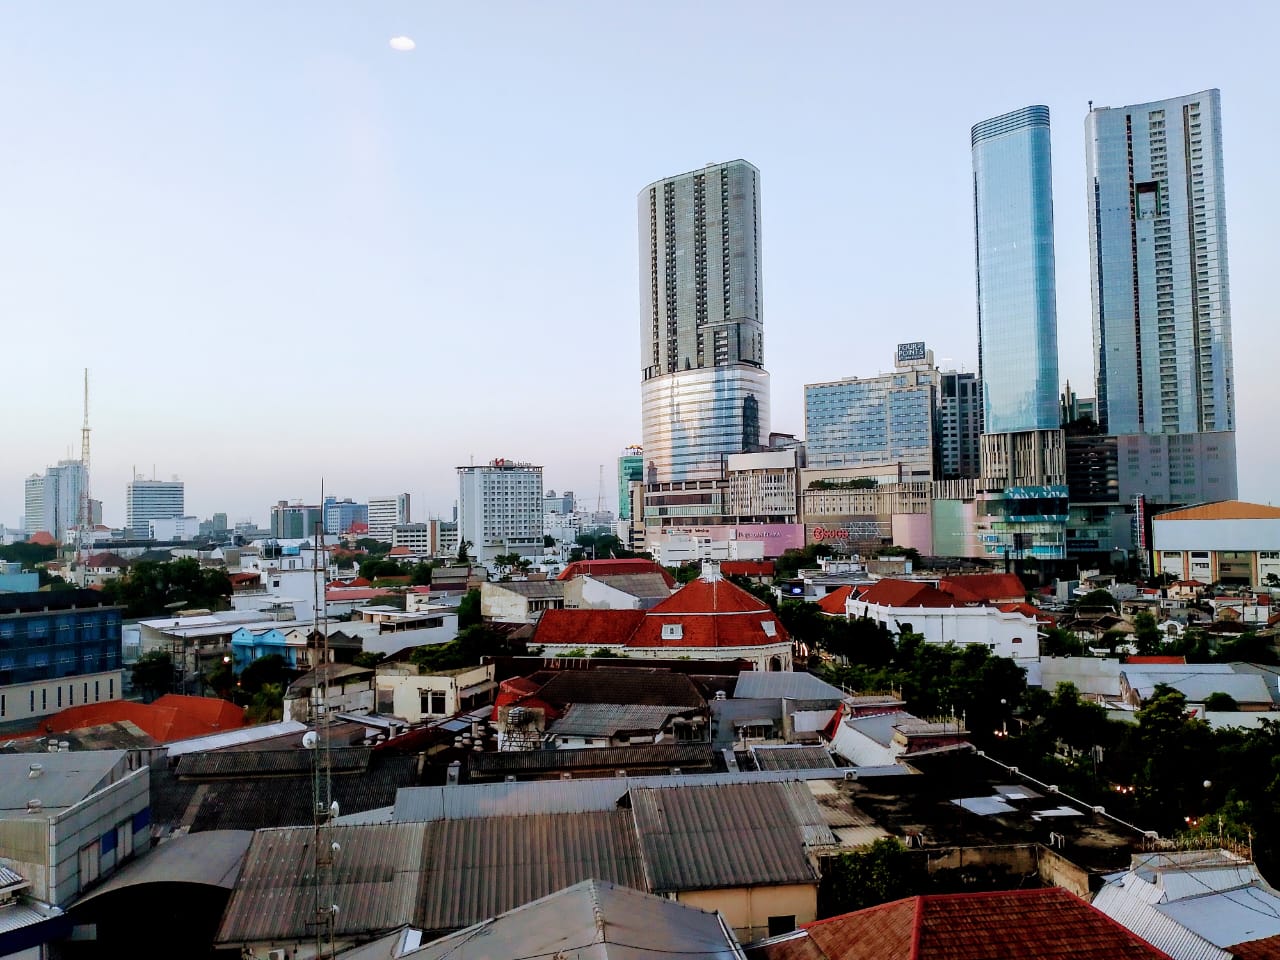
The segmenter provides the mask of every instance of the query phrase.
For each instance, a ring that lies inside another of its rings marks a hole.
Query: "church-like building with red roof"
[[[767,604],[721,576],[715,564],[705,564],[703,576],[686,585],[670,597],[648,610],[565,609],[544,611],[530,642],[547,656],[563,655],[573,650],[593,651],[604,647],[633,658],[664,659],[686,657],[697,660],[749,660],[757,670],[792,670],[793,646],[791,638],[773,610]]]

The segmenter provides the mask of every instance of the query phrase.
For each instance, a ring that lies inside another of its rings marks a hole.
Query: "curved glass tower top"
[[[1049,118],[1048,106],[1026,107],[976,124],[971,131],[974,185],[976,265],[979,332],[979,374],[982,382],[984,434],[1056,429],[1059,425],[1056,304]]]

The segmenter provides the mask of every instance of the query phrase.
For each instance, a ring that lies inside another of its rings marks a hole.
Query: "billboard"
[[[741,524],[667,528],[664,533],[669,536],[684,536],[709,539],[714,542],[725,541],[752,541],[763,543],[764,558],[776,558],[789,549],[803,549],[805,542],[805,528],[803,524]]]

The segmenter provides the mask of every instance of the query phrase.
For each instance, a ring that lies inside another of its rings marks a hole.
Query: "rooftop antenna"
[[[304,736],[303,743],[312,753],[314,905],[315,957],[333,956],[337,906],[334,902],[334,860],[340,846],[334,839],[332,822],[339,812],[332,796],[331,742],[329,717],[328,676],[329,644],[326,601],[323,577],[327,577],[327,552],[325,548],[325,525],[322,514],[315,523],[313,540],[313,623],[307,648],[317,651],[319,663],[314,669],[315,678],[310,695],[310,720],[312,727]],[[320,503],[324,503],[324,484],[322,478]]]
[[[604,466],[602,463],[599,467],[598,490],[597,504],[596,509],[597,514],[603,513],[604,507]]]

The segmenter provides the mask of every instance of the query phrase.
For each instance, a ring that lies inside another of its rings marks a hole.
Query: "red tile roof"
[[[720,568],[722,575],[727,576],[733,575],[748,576],[773,576],[775,572],[775,565],[774,561],[758,560],[748,561],[721,561]]]
[[[103,568],[122,568],[126,566],[127,562],[115,553],[107,552],[102,552],[93,555],[85,560],[85,567],[99,569]]]
[[[261,577],[259,573],[245,572],[229,574],[229,579],[233,587],[239,585],[261,582]]]
[[[765,645],[790,642],[790,636],[769,606],[741,588],[726,580],[705,581],[700,579],[687,584],[676,593],[649,610],[547,610],[542,615],[531,642],[536,645],[564,645],[589,649],[603,645],[622,644],[632,647],[704,648]],[[679,637],[663,636],[663,626],[680,626]],[[765,623],[772,623],[773,635],[766,633]]]
[[[961,606],[963,602],[937,589],[928,583],[885,578],[859,590],[858,599],[871,604],[888,607],[920,607],[943,608]]]
[[[571,580],[579,576],[588,575],[595,577],[651,573],[661,573],[669,588],[676,586],[676,581],[665,568],[653,561],[641,559],[601,559],[576,561],[567,565],[556,579],[565,581]]]
[[[1236,960],[1280,960],[1280,935],[1242,943],[1227,948]]]
[[[1167,955],[1074,895],[1058,887],[1042,889],[914,897],[804,925],[800,935],[778,942],[783,949],[775,952],[770,944],[752,951],[752,955],[771,960],[803,956],[845,960],[1083,960],[1170,960]],[[798,941],[806,936],[820,952],[803,952]]]
[[[1126,658],[1126,662],[1132,664],[1159,664],[1182,665],[1186,663],[1185,656],[1161,655],[1131,655]]]
[[[969,574],[943,578],[939,583],[939,589],[963,602],[978,602],[1019,601],[1025,598],[1026,588],[1018,576],[1010,573],[995,573],[991,574]]]
[[[45,531],[38,531],[30,536],[27,542],[31,544],[46,546],[56,545],[56,541],[52,535]]]
[[[1013,603],[1000,603],[997,608],[1004,612],[1016,612],[1039,622],[1052,625],[1056,622],[1056,617],[1026,602],[1017,602]]]
[[[398,545],[391,548],[387,556],[408,556],[412,555],[412,552],[408,546]]]
[[[829,593],[820,599],[817,604],[824,613],[841,616],[846,614],[845,602],[855,589],[850,585],[845,585]]]
[[[603,645],[624,644],[635,632],[644,618],[644,611],[603,609],[592,610],[578,609],[548,609],[542,613],[531,641],[532,645],[563,644],[572,648],[583,647],[589,651]]]
[[[70,708],[41,721],[41,728],[49,732],[63,732],[122,721],[130,721],[158,742],[163,743],[239,728],[245,725],[244,709],[227,701],[215,698],[166,694],[150,704],[120,700],[89,704]]]

